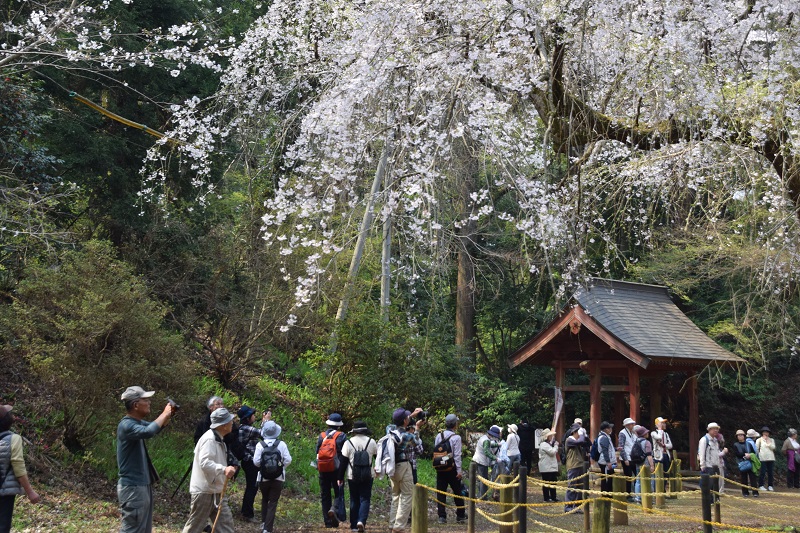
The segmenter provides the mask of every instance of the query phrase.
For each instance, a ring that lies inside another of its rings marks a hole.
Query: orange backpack
[[[338,470],[340,465],[337,449],[336,442],[338,438],[342,433],[338,431],[334,431],[329,435],[324,432],[321,433],[322,441],[317,456],[317,468],[319,472],[324,473],[334,472]]]

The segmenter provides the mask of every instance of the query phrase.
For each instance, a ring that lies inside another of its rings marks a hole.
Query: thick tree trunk
[[[464,145],[464,149],[459,158],[462,164],[454,170],[461,175],[460,188],[461,220],[465,222],[458,232],[456,303],[455,344],[463,349],[469,356],[474,356],[477,352],[475,318],[475,293],[476,289],[473,257],[475,248],[473,242],[476,232],[476,222],[469,219],[471,208],[471,194],[476,190],[475,179],[477,171],[476,161],[468,146]]]

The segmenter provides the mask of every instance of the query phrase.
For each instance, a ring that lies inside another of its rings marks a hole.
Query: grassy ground
[[[103,533],[118,530],[119,519],[113,486],[106,480],[92,479],[71,485],[58,480],[43,477],[35,480],[43,498],[43,505],[33,506],[23,498],[18,501],[12,531],[21,533],[80,532]],[[722,501],[722,523],[769,531],[796,531],[793,526],[800,526],[800,491],[780,491],[763,494],[759,500],[740,498],[738,493],[731,490]],[[697,521],[701,516],[699,492],[666,501],[666,508],[660,513],[645,514],[640,507],[631,506],[628,513],[629,525],[611,528],[615,532],[688,532],[701,530],[701,524]],[[322,526],[321,511],[316,493],[289,489],[281,496],[275,530],[281,533],[290,531],[327,532]],[[174,484],[158,488],[157,495],[155,533],[179,533],[190,509],[188,495],[184,490],[171,500]],[[531,508],[528,514],[528,531],[554,531],[553,527],[568,531],[581,531],[584,517],[579,514],[563,515],[561,504],[551,506]],[[376,483],[368,531],[387,531],[389,495],[388,483],[384,480]],[[435,502],[429,501],[428,515],[431,532],[465,531],[465,526],[455,524],[452,515],[447,525],[436,524]],[[231,490],[230,500],[235,515],[242,499],[241,479]],[[500,527],[480,517],[477,522],[478,531],[497,531]],[[256,533],[257,526],[236,520],[236,532]],[[433,479],[433,473],[425,464],[420,481],[430,485]],[[536,487],[530,487],[529,502],[541,502],[541,494]],[[729,533],[749,530],[731,527],[714,529]],[[490,512],[499,512],[501,508],[483,503],[482,508]],[[347,531],[347,524],[342,524],[339,531]],[[563,492],[559,490],[559,498],[563,500]],[[257,513],[260,506],[257,498]]]

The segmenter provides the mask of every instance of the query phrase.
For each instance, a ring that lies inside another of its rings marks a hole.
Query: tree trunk
[[[456,303],[455,343],[468,355],[473,356],[477,353],[475,319],[475,292],[476,288],[475,279],[475,270],[473,258],[475,248],[473,244],[477,227],[475,221],[469,219],[471,208],[471,195],[476,189],[475,181],[477,172],[477,164],[469,146],[465,144],[460,159],[462,164],[454,170],[463,176],[460,182],[460,200],[461,214],[460,219],[465,222],[458,232]]]

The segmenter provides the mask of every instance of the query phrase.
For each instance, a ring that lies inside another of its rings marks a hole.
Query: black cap
[[[608,421],[603,421],[600,426],[600,430],[602,431],[609,428],[613,428],[614,426],[614,424]]]

